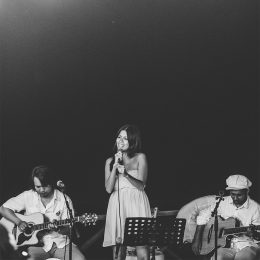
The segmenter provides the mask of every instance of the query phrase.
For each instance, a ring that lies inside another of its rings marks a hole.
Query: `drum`
[[[131,247],[127,247],[126,260],[137,260],[136,252],[135,248]],[[164,255],[162,251],[161,252],[159,248],[156,248],[155,251],[155,259],[158,260],[164,260]],[[150,260],[152,257],[152,251],[150,251]]]

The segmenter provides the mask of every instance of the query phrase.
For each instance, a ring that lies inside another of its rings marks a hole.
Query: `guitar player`
[[[56,182],[54,172],[48,166],[42,165],[34,168],[31,175],[32,189],[23,192],[15,197],[12,198],[5,202],[0,208],[0,215],[14,224],[18,227],[20,232],[26,232],[28,229],[28,223],[17,216],[20,214],[15,214],[15,212],[25,211],[25,215],[29,216],[37,213],[41,213],[47,221],[51,222],[46,229],[38,232],[37,237],[37,244],[30,245],[28,242],[28,252],[32,260],[40,260],[50,258],[69,259],[69,241],[68,234],[69,230],[68,226],[62,226],[58,228],[55,222],[61,220],[69,218],[63,193],[57,189],[55,189]],[[72,260],[85,260],[85,258],[76,245],[72,244]],[[70,198],[66,195],[69,204],[74,214],[73,206]]]
[[[259,204],[250,198],[248,194],[249,193],[249,189],[252,185],[251,181],[246,177],[242,175],[231,175],[226,180],[227,187],[226,188],[229,192],[229,196],[225,197],[219,204],[218,213],[224,220],[228,221],[229,218],[237,219],[241,224],[243,226],[254,227],[251,225],[260,225],[260,208]],[[225,246],[218,248],[217,255],[218,260],[260,260],[260,247],[257,240],[255,240],[258,232],[249,227],[244,233],[237,234],[232,238],[229,246]],[[195,254],[199,256],[203,243],[202,235],[206,225],[209,223],[211,217],[211,213],[216,205],[212,205],[212,207],[202,211],[197,218],[197,227],[192,245],[192,249]],[[214,255],[210,257],[213,260],[215,259]]]

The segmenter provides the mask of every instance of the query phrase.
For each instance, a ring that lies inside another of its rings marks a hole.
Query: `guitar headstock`
[[[84,213],[80,218],[80,222],[84,224],[85,226],[90,225],[95,225],[98,219],[98,218],[97,214],[93,213]]]

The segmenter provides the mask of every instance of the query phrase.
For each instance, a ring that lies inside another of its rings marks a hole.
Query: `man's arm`
[[[10,209],[3,206],[1,206],[0,209],[0,214],[5,218],[13,223],[18,226],[19,222],[21,221],[16,215],[13,210]]]
[[[22,231],[24,231],[27,226],[28,228],[28,224],[24,221],[23,221],[19,218],[18,218],[12,209],[7,208],[3,206],[1,206],[0,209],[0,214],[5,218],[13,223],[18,226],[18,228]]]
[[[20,231],[24,231],[28,226],[28,224],[27,223],[16,216],[15,212],[19,212],[23,210],[25,210],[25,205],[28,200],[28,191],[26,191],[20,194],[15,197],[13,197],[6,201],[0,208],[0,213],[2,216],[16,225],[17,225],[20,230]]]

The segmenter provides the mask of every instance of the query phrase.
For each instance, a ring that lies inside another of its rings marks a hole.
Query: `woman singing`
[[[141,142],[140,133],[137,127],[133,125],[124,125],[119,129],[114,147],[114,157],[108,158],[105,164],[105,187],[107,192],[111,193],[108,205],[107,212],[103,246],[113,246],[113,259],[122,260],[126,258],[126,246],[122,246],[124,231],[125,219],[128,217],[151,217],[151,212],[148,198],[144,190],[147,179],[148,171],[148,167],[145,154],[140,152],[141,148]],[[137,260],[149,260],[149,246],[136,246]]]

